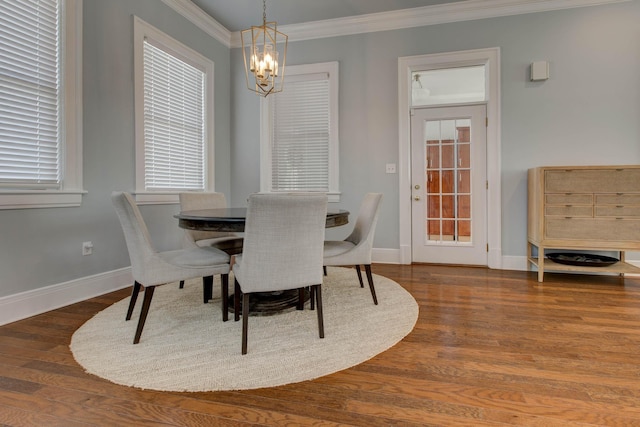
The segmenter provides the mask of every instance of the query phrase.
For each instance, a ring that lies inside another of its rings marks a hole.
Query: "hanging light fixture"
[[[288,36],[278,31],[276,22],[266,22],[266,0],[263,0],[263,24],[259,26],[253,26],[249,29],[241,31],[241,39],[245,69],[246,82],[248,89],[253,91],[259,95],[265,97],[272,93],[281,92],[283,88]],[[280,51],[277,49],[280,42]]]

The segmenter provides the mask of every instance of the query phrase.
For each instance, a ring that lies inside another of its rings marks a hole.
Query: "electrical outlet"
[[[86,241],[88,242],[83,242],[82,247],[82,255],[84,256],[93,254],[92,253],[93,245],[91,241]]]
[[[386,173],[391,174],[397,173],[396,172],[396,164],[394,163],[390,163],[386,164]]]

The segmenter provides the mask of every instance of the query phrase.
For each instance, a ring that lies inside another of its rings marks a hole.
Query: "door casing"
[[[413,71],[443,68],[451,68],[475,65],[486,65],[487,93],[487,218],[488,268],[502,269],[501,230],[501,153],[500,126],[500,48],[492,48],[402,57],[398,59],[399,129],[399,160],[398,164],[399,182],[399,264],[410,264],[412,260],[411,205],[411,141],[410,137],[411,75]]]

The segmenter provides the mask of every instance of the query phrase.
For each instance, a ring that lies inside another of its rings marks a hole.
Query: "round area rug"
[[[329,268],[322,286],[325,338],[319,339],[316,312],[309,310],[308,302],[304,311],[293,310],[270,316],[250,316],[248,324],[248,354],[241,355],[241,321],[234,322],[232,313],[228,322],[222,322],[218,276],[214,285],[214,299],[207,304],[202,303],[202,283],[200,279],[188,281],[181,290],[177,283],[157,287],[139,344],[132,344],[142,299],[140,295],[131,321],[124,321],[129,297],[96,314],[73,334],[70,347],[75,359],[89,373],[121,385],[165,391],[212,391],[262,388],[309,380],[345,369],[363,362],[396,344],[413,329],[418,315],[418,306],[413,297],[396,282],[378,275],[373,276],[379,305],[374,305],[365,277],[365,288],[360,287],[355,269]],[[234,280],[230,276],[230,289]]]

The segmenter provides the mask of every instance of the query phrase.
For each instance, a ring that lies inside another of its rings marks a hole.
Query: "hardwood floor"
[[[373,272],[396,280],[416,298],[420,307],[419,319],[412,333],[391,349],[356,367],[308,382],[267,389],[234,392],[188,393],[146,391],[116,385],[85,373],[74,360],[68,347],[72,333],[94,314],[128,295],[128,291],[120,291],[0,327],[0,426],[246,426],[251,425],[466,426],[512,425],[531,426],[640,426],[640,279],[546,273],[544,283],[536,282],[536,273],[428,265],[373,265]]]

